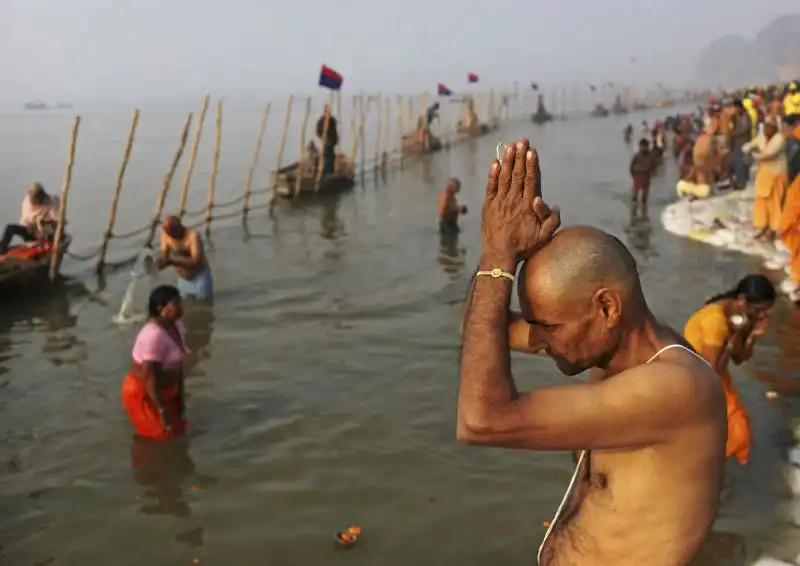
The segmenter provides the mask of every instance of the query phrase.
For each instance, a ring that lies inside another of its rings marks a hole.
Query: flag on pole
[[[538,83],[532,81],[531,86],[534,91],[538,91],[539,87]]]
[[[467,79],[468,83],[478,83],[479,81],[479,75],[478,75],[474,73],[468,73],[467,75]]]
[[[337,91],[341,89],[343,83],[343,79],[342,75],[326,65],[322,65],[320,72],[319,81],[318,83],[321,87]]]
[[[440,96],[451,96],[454,92],[446,86],[442,83],[438,83],[437,86],[437,94]]]

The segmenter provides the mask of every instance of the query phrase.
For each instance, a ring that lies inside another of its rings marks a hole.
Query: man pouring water
[[[203,300],[210,300],[213,296],[213,281],[210,268],[205,253],[201,236],[194,230],[186,228],[177,216],[168,216],[162,223],[160,254],[155,260],[155,264],[160,270],[170,266],[174,267],[177,277],[177,287],[183,297],[192,297]]]
[[[537,153],[524,141],[507,149],[501,166],[495,161],[490,167],[482,216],[482,252],[465,311],[456,430],[458,439],[468,444],[543,451],[577,451],[579,462],[539,550],[540,566],[686,566],[697,552],[716,516],[724,471],[727,427],[724,390],[714,370],[673,330],[656,319],[647,305],[634,258],[618,239],[593,227],[570,227],[557,232],[561,220],[557,208],[550,209],[541,198],[541,177]],[[573,376],[591,369],[589,382],[563,383],[519,392],[511,373],[511,349],[532,353],[545,352],[563,374]],[[511,293],[516,280],[521,313],[509,311]]]

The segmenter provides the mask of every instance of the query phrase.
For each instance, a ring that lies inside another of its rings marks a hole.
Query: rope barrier
[[[245,221],[248,212],[264,209],[270,209],[274,206],[275,196],[272,187],[267,186],[259,189],[249,190],[249,194],[244,194],[225,202],[217,203],[211,202],[199,210],[183,210],[182,218],[202,218],[199,222],[186,226],[192,229],[198,228],[214,220],[224,220],[239,216]],[[415,154],[405,155],[401,146],[372,157],[367,157],[362,153],[360,160],[353,159],[354,176],[362,176],[370,172],[385,171],[402,168],[409,158],[420,158],[425,154]],[[139,229],[117,234],[110,229],[105,236],[106,243],[86,255],[67,251],[65,255],[77,261],[90,261],[103,254],[108,241],[131,239],[155,229],[160,220],[160,216]],[[266,202],[252,206],[248,202],[242,210],[237,209],[217,215],[211,215],[209,211],[226,209],[238,205],[254,196],[271,193],[273,197]],[[441,139],[451,146],[474,137],[465,132],[455,131],[442,135]],[[115,262],[107,265],[130,263],[131,259]],[[138,112],[134,114],[132,130],[134,130]],[[188,131],[188,124],[184,129]],[[183,209],[185,200],[181,205]]]

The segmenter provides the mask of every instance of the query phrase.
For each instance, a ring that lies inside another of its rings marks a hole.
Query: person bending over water
[[[456,234],[459,232],[458,219],[459,216],[467,213],[467,207],[459,205],[456,198],[456,194],[460,191],[460,181],[455,178],[451,178],[440,194],[438,201],[438,212],[440,220],[439,224],[440,234]]]
[[[540,565],[621,566],[683,566],[693,558],[715,519],[724,473],[726,424],[724,391],[713,369],[683,341],[680,335],[654,318],[644,297],[635,261],[621,241],[598,229],[577,226],[555,234],[561,215],[541,200],[538,154],[524,140],[506,151],[502,167],[496,162],[491,165],[482,214],[482,253],[465,314],[458,401],[457,439],[469,444],[523,449],[581,451],[573,479],[539,549]],[[510,348],[532,353],[544,351],[564,374],[573,375],[595,367],[589,382],[539,388],[519,393],[511,373]],[[510,297],[517,268],[522,263],[518,286],[521,313],[509,313]]]
[[[180,293],[176,287],[169,285],[156,287],[150,294],[148,306],[149,319],[137,336],[132,352],[133,366],[123,382],[122,393],[123,405],[138,435],[155,440],[164,440],[183,435],[186,429],[184,397],[184,378],[183,365],[189,351],[185,345],[185,329],[182,319],[183,313]]]
[[[684,329],[684,337],[712,366],[721,379],[725,392],[727,411],[727,434],[726,457],[735,457],[740,464],[747,464],[752,440],[752,433],[749,416],[733,383],[728,367],[731,360],[738,365],[751,358],[756,340],[768,330],[770,312],[775,300],[775,288],[764,275],[746,275],[733,290],[712,297],[689,319]]]
[[[160,250],[160,255],[156,262],[157,268],[162,269],[170,265],[175,268],[177,279],[177,286],[183,297],[193,297],[199,299],[211,299],[213,295],[213,281],[210,268],[205,253],[201,236],[196,231],[185,228],[178,217],[170,216],[163,220]]]

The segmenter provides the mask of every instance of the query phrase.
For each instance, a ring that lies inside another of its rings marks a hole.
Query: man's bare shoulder
[[[720,408],[724,409],[725,403],[724,390],[720,378],[703,359],[689,351],[677,348],[661,355],[658,360],[631,368],[615,376],[616,385],[621,388],[630,388],[643,401],[650,400],[653,406],[658,406],[665,416],[669,415],[673,423],[679,420],[686,422],[716,418]]]

